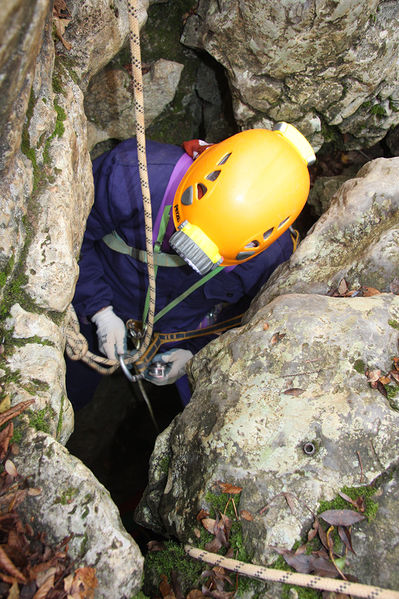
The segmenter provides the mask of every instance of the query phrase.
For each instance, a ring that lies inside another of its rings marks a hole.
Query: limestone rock
[[[37,202],[40,207],[26,262],[28,279],[25,289],[40,307],[59,312],[65,311],[73,296],[78,273],[78,267],[76,261],[80,248],[86,219],[93,201],[94,193],[90,159],[87,143],[86,121],[83,109],[83,93],[66,71],[58,83],[62,86],[62,91],[56,95],[51,111],[54,117],[53,131],[49,132],[46,144],[37,155],[37,161],[48,171],[48,176],[43,182]],[[33,132],[37,130],[36,120],[41,120],[40,112],[34,111]],[[41,97],[36,104],[45,104]]]
[[[25,438],[21,447],[21,454],[14,459],[19,474],[28,477],[32,486],[41,488],[41,495],[27,498],[20,508],[22,515],[29,513],[47,535],[49,542],[58,543],[71,534],[68,552],[78,566],[83,565],[95,567],[99,585],[95,595],[100,599],[131,597],[140,590],[143,561],[140,551],[131,536],[123,529],[116,506],[112,501],[108,492],[79,460],[69,455],[65,448],[44,433],[33,432]]]
[[[188,46],[205,50],[226,68],[235,102],[236,117],[242,127],[260,126],[264,119],[293,122],[310,140],[316,149],[322,144],[324,135],[321,129],[321,117],[326,125],[336,126],[341,133],[346,135],[347,147],[368,147],[382,139],[390,128],[399,122],[399,116],[396,105],[399,92],[396,56],[398,47],[397,26],[398,7],[395,3],[376,0],[362,0],[354,5],[346,0],[299,3],[294,0],[285,0],[277,4],[269,3],[246,2],[244,7],[240,1],[201,0],[195,13],[189,18],[181,40]]]
[[[33,419],[37,412],[41,413],[44,428],[61,443],[66,443],[73,430],[73,412],[72,407],[66,396],[65,383],[65,365],[63,357],[64,339],[62,330],[44,314],[34,314],[26,311],[16,303],[11,309],[11,313],[5,324],[6,328],[12,331],[13,338],[18,340],[19,344],[7,361],[7,367],[12,374],[17,375],[15,382],[11,382],[8,387],[8,391],[12,396],[14,404],[34,398],[35,402],[31,407]]]
[[[381,291],[389,291],[391,283],[399,271],[399,254],[397,250],[397,243],[399,232],[399,179],[397,173],[399,158],[386,159],[380,158],[368,163],[362,167],[355,178],[345,182],[333,199],[329,209],[320,218],[309,232],[289,261],[277,269],[252,304],[247,314],[248,318],[255,314],[257,310],[279,294],[299,292],[324,294],[337,287],[342,278],[346,279],[351,289],[355,289],[363,285],[376,288]]]
[[[348,571],[355,574],[364,584],[373,584],[386,588],[388,583],[391,589],[399,589],[399,570],[391,565],[399,561],[399,542],[398,533],[391,523],[397,521],[399,508],[397,499],[399,488],[399,481],[398,470],[395,470],[381,487],[381,493],[373,497],[378,506],[375,519],[370,522],[361,522],[356,529],[354,540],[354,550],[357,552],[348,559]]]
[[[0,55],[0,125],[1,129],[0,142],[0,172],[4,171],[20,146],[25,114],[27,109],[31,85],[35,69],[35,61],[43,40],[42,36],[46,21],[49,17],[51,4],[49,0],[10,0],[0,4],[0,37],[2,44]]]
[[[85,99],[85,110],[88,120],[88,142],[90,150],[97,143],[110,139],[124,140],[136,134],[134,102],[131,77],[125,69],[106,68],[95,76],[90,83]],[[176,62],[160,59],[153,64],[148,72],[143,75],[145,118],[146,129],[173,99],[179,82],[183,65]]]
[[[26,232],[23,220],[26,215],[25,199],[32,192],[33,178],[28,163],[20,151],[25,115],[27,111],[31,88],[36,66],[35,60],[48,31],[50,12],[50,0],[36,0],[32,2],[28,0],[11,0],[0,5],[0,37],[2,44],[0,55],[0,187],[1,206],[0,227],[0,267],[2,271],[11,274],[19,260],[26,238]],[[0,284],[0,298],[3,290]]]
[[[126,2],[122,0],[115,0],[111,3],[107,0],[72,0],[67,4],[72,16],[64,35],[65,40],[72,46],[67,52],[59,40],[57,44],[58,51],[63,53],[73,65],[73,69],[79,79],[81,87],[85,89],[92,76],[103,68],[111,60],[124,44],[129,31],[129,21]],[[138,4],[139,12],[139,25],[142,26],[147,17],[148,0],[140,0]]]
[[[310,191],[307,203],[311,207],[314,214],[319,217],[327,210],[334,195],[345,181],[346,181],[351,177],[344,175],[336,175],[338,176],[318,177]]]
[[[334,298],[325,296],[292,294],[279,297],[258,310],[249,323],[218,338],[195,356],[189,369],[195,390],[191,402],[163,435],[152,458],[149,487],[140,507],[139,521],[150,527],[154,525],[182,540],[195,540],[193,529],[198,509],[207,507],[206,492],[215,492],[218,480],[243,487],[239,506],[253,515],[255,520],[241,522],[247,551],[254,553],[254,563],[268,563],[276,557],[271,547],[290,548],[312,522],[310,511],[316,511],[321,500],[332,500],[343,486],[358,486],[361,474],[358,455],[361,456],[364,484],[369,484],[398,461],[396,446],[399,435],[399,414],[382,394],[370,387],[364,372],[366,367],[388,371],[397,349],[399,314],[399,296],[384,294],[366,298]],[[292,512],[281,492],[288,492],[295,500]],[[310,441],[316,450],[312,455],[305,454],[304,447]]]

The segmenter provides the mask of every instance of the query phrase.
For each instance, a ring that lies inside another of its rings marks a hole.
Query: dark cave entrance
[[[146,543],[155,536],[152,532],[136,525],[134,521],[134,511],[147,484],[149,460],[158,434],[165,430],[176,415],[183,410],[176,384],[158,387],[143,380],[144,389],[150,401],[158,429],[156,429],[138,384],[129,382],[120,369],[110,376],[103,377],[91,402],[80,410],[75,412],[75,429],[66,446],[70,453],[79,458],[93,473],[109,492],[120,513],[122,521],[126,529],[135,539],[141,550],[145,550]]]

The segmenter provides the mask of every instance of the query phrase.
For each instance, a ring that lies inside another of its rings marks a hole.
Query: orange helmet
[[[274,130],[256,129],[244,131],[206,149],[192,164],[183,177],[177,189],[173,204],[173,219],[177,231],[170,239],[171,246],[200,274],[204,274],[219,265],[228,266],[242,263],[259,254],[275,241],[296,219],[306,202],[309,191],[309,180],[308,165],[315,161],[315,155],[310,145],[301,133],[291,125],[279,123]]]

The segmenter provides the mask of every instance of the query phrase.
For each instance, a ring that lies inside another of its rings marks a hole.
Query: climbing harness
[[[286,571],[246,563],[202,550],[186,544],[185,550],[188,555],[194,559],[201,560],[212,565],[222,567],[235,573],[265,581],[278,582],[282,583],[338,593],[369,599],[399,599],[399,591],[390,590],[358,583],[313,575]]]

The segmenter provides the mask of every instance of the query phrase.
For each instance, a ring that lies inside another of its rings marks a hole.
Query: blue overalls
[[[112,249],[103,241],[103,237],[115,231],[128,246],[145,250],[144,217],[137,159],[136,138],[122,142],[112,150],[94,160],[93,167],[95,190],[95,201],[87,222],[79,263],[80,273],[73,302],[77,314],[81,322],[83,334],[88,338],[90,346],[97,354],[95,326],[90,323],[90,317],[105,306],[112,305],[116,314],[126,322],[130,318],[141,321],[147,289],[147,264]],[[156,322],[155,330],[162,332],[186,331],[198,328],[199,324],[214,307],[221,304],[226,306],[219,316],[221,320],[244,312],[257,292],[278,265],[289,258],[293,250],[293,244],[288,230],[266,250],[248,262],[223,270],[196,290]],[[154,228],[158,220],[165,193],[176,165],[183,158],[184,150],[180,147],[147,140],[147,162]],[[190,266],[184,265],[176,267],[159,266],[156,279],[156,314],[163,308],[201,278]],[[101,376],[82,363],[67,361],[67,383],[68,397],[77,409],[90,400]],[[195,353],[210,341],[211,337],[180,341],[177,345]],[[167,241],[174,229],[169,226],[164,239],[162,251],[171,252]]]

